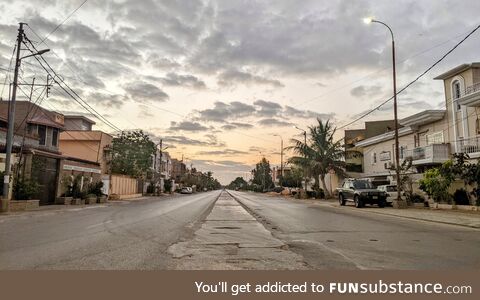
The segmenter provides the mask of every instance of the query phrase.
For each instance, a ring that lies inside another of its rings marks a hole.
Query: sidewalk
[[[406,209],[395,209],[391,207],[379,208],[375,206],[371,207],[369,206],[359,209],[356,208],[348,204],[344,207],[340,206],[337,200],[331,199],[326,200],[324,199],[317,200],[311,199],[298,199],[287,197],[284,198],[295,202],[311,204],[312,205],[328,206],[340,209],[349,209],[360,212],[374,213],[378,214],[398,217],[446,224],[475,228],[480,228],[480,212],[476,211],[443,210],[438,209],[420,208],[410,207]]]
[[[199,229],[195,232],[194,237],[190,240],[171,245],[168,250],[174,259],[172,268],[183,270],[236,270],[261,269],[266,270],[289,269],[306,269],[302,257],[288,250],[286,245],[281,241],[273,237],[271,233],[226,192],[221,193],[212,210]]]

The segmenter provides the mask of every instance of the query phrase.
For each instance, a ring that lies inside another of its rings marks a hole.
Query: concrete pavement
[[[277,269],[305,269],[306,267],[301,256],[290,251],[284,242],[272,236],[270,232],[241,206],[226,192],[222,192],[215,205],[203,224],[195,233],[193,239],[172,245],[168,250],[175,259],[173,269],[205,270],[262,269],[270,270]]]
[[[292,201],[284,198],[244,192],[229,192],[279,239],[287,243],[292,251],[303,256],[305,262],[309,268],[318,269],[386,269],[399,270],[408,269],[412,270],[439,269],[478,269],[480,265],[480,230],[477,229],[423,221],[367,212],[353,208],[328,205],[309,204],[301,201]]]

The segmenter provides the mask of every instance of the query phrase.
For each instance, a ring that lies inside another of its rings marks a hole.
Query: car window
[[[354,181],[353,184],[354,188],[357,189],[372,189],[374,188],[371,182],[367,181]]]
[[[395,186],[388,186],[387,189],[388,192],[396,192],[397,191],[397,187]]]

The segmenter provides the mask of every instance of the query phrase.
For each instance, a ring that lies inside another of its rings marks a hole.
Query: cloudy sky
[[[477,25],[480,0],[406,0],[402,1],[302,0],[180,0],[176,1],[132,0],[89,0],[69,19],[52,34],[47,35],[85,0],[15,0],[15,5],[10,1],[0,0],[0,69],[3,77],[8,69],[19,21],[28,23],[25,33],[40,49],[47,47],[54,50],[44,55],[46,60],[83,99],[120,129],[143,129],[151,133],[155,140],[163,139],[173,157],[185,159],[201,170],[211,170],[225,183],[238,176],[244,176],[264,154],[274,165],[280,162],[280,134],[286,142],[299,133],[292,126],[306,127],[315,123],[315,118],[330,119],[340,126],[391,96],[391,52],[389,35],[385,28],[377,24],[366,25],[361,22],[363,17],[372,16],[389,24],[395,32],[397,46],[399,87],[403,86],[417,76]],[[398,99],[401,118],[423,109],[443,108],[443,83],[432,80],[435,75],[461,64],[479,60],[480,35],[476,33],[441,64]],[[56,88],[41,106],[63,112],[87,112]],[[31,59],[23,63],[22,80],[30,81],[34,75],[38,83],[46,80],[46,74]],[[368,119],[388,119],[392,113],[388,105],[373,114]],[[98,128],[111,133],[111,128],[97,119]],[[2,97],[8,98],[8,90],[4,88]],[[349,128],[363,127],[361,121]],[[46,45],[39,43],[47,34]]]

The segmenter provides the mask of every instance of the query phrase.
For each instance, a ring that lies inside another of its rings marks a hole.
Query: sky
[[[239,176],[245,177],[263,155],[274,165],[280,165],[280,139],[288,146],[291,138],[300,138],[301,132],[292,126],[306,128],[315,124],[317,119],[328,120],[340,127],[392,96],[391,41],[387,29],[379,24],[364,25],[362,18],[371,16],[390,25],[395,34],[398,84],[401,88],[425,70],[479,24],[480,0],[357,1],[347,0],[257,0],[185,0],[173,1],[135,0],[89,0],[54,32],[49,34],[85,0],[15,0],[15,6],[9,1],[0,0],[0,64],[1,80],[11,81],[9,66],[19,21],[29,23],[24,32],[40,49],[47,48],[52,50],[42,56],[85,101],[121,130],[141,129],[149,133],[155,142],[162,139],[172,157],[182,159],[202,171],[210,170],[224,185]],[[400,118],[425,109],[442,109],[445,105],[442,83],[432,78],[460,64],[479,61],[480,33],[477,32],[417,83],[400,95],[398,101]],[[45,108],[65,113],[89,113],[57,88],[53,88],[49,96],[41,102]],[[37,83],[45,82],[46,74],[32,58],[22,64],[21,79],[30,82],[35,75]],[[392,104],[388,104],[364,119],[346,128],[363,128],[363,121],[392,119]],[[108,132],[114,130],[99,119],[95,128]],[[8,99],[8,89],[3,88],[2,97]],[[34,98],[41,94],[39,90],[34,92]],[[341,138],[343,131],[339,130],[336,135]]]

